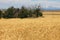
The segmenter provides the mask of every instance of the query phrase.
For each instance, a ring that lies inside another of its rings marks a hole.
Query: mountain
[[[60,8],[50,6],[46,8],[42,8],[42,10],[60,10]]]

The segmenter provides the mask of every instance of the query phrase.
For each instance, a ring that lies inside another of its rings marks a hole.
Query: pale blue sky
[[[60,0],[0,0],[0,9],[5,8],[7,8],[11,6],[17,7],[21,7],[23,5],[28,7],[29,6],[34,5],[38,4],[36,5],[40,4],[42,8],[51,8],[49,7],[56,8],[60,8]]]

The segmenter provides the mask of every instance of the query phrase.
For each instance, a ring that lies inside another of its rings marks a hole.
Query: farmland
[[[44,16],[43,14],[43,17],[35,18],[28,18],[22,19],[18,18],[8,19],[2,19],[4,18],[0,19],[0,40],[60,40],[60,15],[56,15],[57,14],[60,14],[60,12],[43,12]],[[55,14],[55,15],[46,15],[48,14]]]

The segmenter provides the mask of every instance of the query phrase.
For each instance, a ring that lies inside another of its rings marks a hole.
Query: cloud
[[[60,8],[60,2],[52,1],[50,1],[46,3],[46,7],[47,6],[46,8],[52,7]]]
[[[14,2],[12,3],[17,2],[23,2],[32,1],[30,0],[24,0],[26,1],[22,0],[0,0],[0,3],[3,3]]]
[[[1,5],[4,4],[2,5],[6,7],[8,6],[12,6],[12,5],[17,7],[20,6],[24,5],[25,6],[37,5],[41,5],[42,8],[46,8],[53,7],[60,8],[60,4],[59,0],[57,1],[58,0],[53,1],[55,0],[0,0]],[[1,6],[1,7],[2,7],[2,6]]]

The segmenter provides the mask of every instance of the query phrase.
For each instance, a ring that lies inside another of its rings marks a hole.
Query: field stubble
[[[60,40],[60,15],[44,15],[44,18],[39,18],[41,17],[37,18],[33,18],[19,19],[20,18],[12,19],[0,19],[0,40]],[[45,13],[47,12],[42,12]]]

